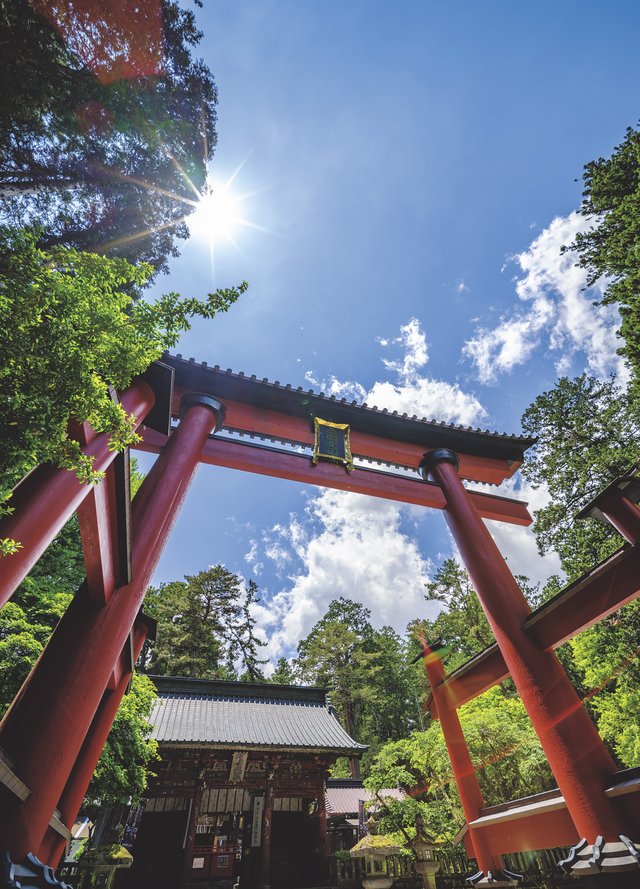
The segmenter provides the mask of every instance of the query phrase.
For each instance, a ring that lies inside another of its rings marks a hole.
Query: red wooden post
[[[479,783],[455,706],[451,706],[447,688],[441,685],[445,675],[441,658],[423,642],[423,662],[442,729],[467,824],[480,817],[484,802]],[[469,836],[478,868],[486,874],[490,871],[494,874],[504,868],[501,857],[492,854],[481,834],[469,827]]]
[[[15,553],[0,560],[0,607],[5,604],[54,538],[92,489],[90,485],[80,483],[73,472],[44,464],[31,473],[17,488],[10,502],[14,512],[0,521],[0,536],[14,538],[22,544],[22,548]],[[155,403],[155,396],[150,386],[138,378],[122,395],[121,403],[126,413],[136,416],[136,426],[140,425]],[[94,470],[105,471],[116,457],[117,452],[109,449],[109,436],[105,434],[96,435],[83,450],[85,454],[94,457]]]
[[[133,674],[129,671],[122,676],[115,690],[105,691],[73,768],[57,806],[63,822],[67,828],[71,829],[74,823],[112,726],[116,714]],[[37,854],[40,860],[55,868],[65,850],[65,839],[49,828]],[[133,654],[134,662],[138,657],[147,636],[147,629],[142,622],[137,622],[134,628]]]
[[[73,600],[38,661],[0,725],[0,745],[14,762],[17,773],[32,792],[25,802],[11,801],[0,814],[0,848],[9,850],[14,860],[21,860],[27,852],[38,848],[44,837],[51,816],[61,796],[115,665],[133,625],[153,572],[199,462],[204,444],[223,411],[222,405],[211,397],[194,395],[185,399],[182,421],[144,482],[133,503],[132,582],[116,590],[104,607],[97,606],[80,593]]]
[[[597,503],[598,508],[624,538],[632,544],[640,544],[640,510],[637,505],[626,496],[623,491],[616,490],[609,493]]]
[[[615,769],[615,765],[554,652],[541,650],[522,629],[530,609],[503,557],[473,505],[457,473],[457,456],[450,450],[438,450],[430,453],[420,467],[425,477],[429,474],[440,484],[447,501],[445,516],[476,590],[507,666],[547,757],[579,835],[592,844],[600,834],[606,840],[616,840],[626,829],[619,815],[603,793],[608,779]]]

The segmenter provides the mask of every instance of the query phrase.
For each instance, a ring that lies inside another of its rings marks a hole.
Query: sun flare
[[[195,209],[188,219],[191,235],[205,235],[215,243],[223,241],[234,243],[234,238],[238,230],[244,223],[240,210],[241,197],[234,193],[229,186],[210,186],[198,201]]]

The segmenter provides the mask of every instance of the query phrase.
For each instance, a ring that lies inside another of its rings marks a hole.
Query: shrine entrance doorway
[[[180,885],[184,859],[183,843],[187,827],[187,811],[186,806],[183,811],[148,812],[142,817],[136,839],[135,868],[130,872],[124,872],[121,876],[121,886],[139,889],[173,889]]]
[[[281,889],[300,889],[318,885],[323,866],[321,854],[320,829],[318,816],[310,816],[307,812],[274,812],[271,842],[271,864],[269,885]]]

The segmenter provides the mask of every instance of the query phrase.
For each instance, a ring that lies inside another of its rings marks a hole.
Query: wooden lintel
[[[310,456],[258,446],[235,440],[212,437],[206,443],[201,460],[205,463],[296,481],[307,484],[353,492],[395,501],[439,509],[445,509],[445,499],[439,485],[403,476],[361,468],[349,473],[342,467],[326,461],[313,466]],[[474,491],[469,493],[480,515],[484,518],[525,526],[530,524],[532,520],[525,503]],[[140,449],[158,453],[168,439],[152,430],[145,430]]]
[[[556,648],[620,608],[640,595],[640,547],[626,547],[616,553],[586,576],[573,583],[530,615],[523,626],[540,647],[547,650]],[[496,643],[444,678],[443,684],[447,689],[451,705],[458,707],[508,678],[509,672]],[[428,701],[433,717],[436,711]]]
[[[640,546],[623,548],[586,576],[573,583],[535,612],[526,620],[524,627],[532,638],[543,648],[556,648],[579,633],[600,621],[640,595]]]
[[[90,598],[97,603],[105,605],[116,586],[128,583],[131,578],[130,490],[129,454],[128,450],[116,457],[106,471],[104,479],[91,489],[77,510],[87,575],[86,590]]]
[[[225,428],[241,431],[271,438],[297,442],[302,444],[313,445],[314,440],[313,423],[302,418],[230,400],[224,398],[225,412]],[[351,450],[354,456],[417,469],[429,447],[424,445],[394,440],[362,432],[353,427],[350,431]],[[514,474],[522,462],[511,460],[466,454],[462,451],[458,454],[460,461],[460,473],[463,478],[484,483],[499,484]],[[173,413],[177,416],[180,399],[185,392],[177,386],[174,396]]]

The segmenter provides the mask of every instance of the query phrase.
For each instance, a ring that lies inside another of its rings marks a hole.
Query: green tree
[[[299,643],[295,666],[298,677],[306,683],[329,687],[332,702],[347,732],[355,739],[370,746],[362,759],[363,770],[367,770],[369,761],[380,745],[390,739],[402,737],[419,722],[420,714],[414,672],[410,666],[408,645],[390,628],[374,629],[370,622],[370,612],[362,605],[341,597],[331,602],[325,614],[314,626],[307,637]],[[356,764],[352,762],[352,768],[357,772]]]
[[[122,701],[88,789],[83,809],[93,813],[102,807],[122,804],[137,803],[147,786],[149,769],[157,755],[157,742],[151,737],[152,727],[149,719],[157,696],[155,686],[147,676],[135,673],[129,691]]]
[[[534,531],[540,552],[557,551],[569,580],[579,576],[616,550],[623,543],[612,527],[593,520],[575,521],[575,514],[616,477],[629,470],[640,458],[640,414],[636,402],[612,379],[602,381],[584,374],[574,379],[560,378],[554,388],[538,396],[522,417],[522,426],[526,434],[538,437],[538,442],[529,450],[522,472],[535,487],[546,484],[552,503],[535,513]]]
[[[166,270],[168,256],[177,254],[176,239],[189,235],[183,218],[191,212],[205,183],[206,164],[214,152],[217,93],[210,70],[190,54],[201,38],[192,12],[173,0],[130,6],[124,16],[108,4],[88,4],[71,0],[0,0],[0,69],[4,97],[0,114],[0,214],[10,224],[39,223],[41,246],[60,244],[151,264],[157,270]]]
[[[604,276],[608,280],[602,303],[618,305],[621,318],[620,334],[625,342],[620,352],[627,357],[634,376],[634,386],[636,390],[640,380],[640,264],[637,259],[640,254],[640,130],[628,128],[623,142],[615,148],[609,158],[600,158],[585,164],[583,177],[584,187],[581,212],[592,224],[586,232],[578,234],[569,249],[577,252],[579,265],[587,270],[589,286]]]
[[[211,293],[206,300],[184,299],[170,292],[152,304],[140,299],[134,301],[122,288],[132,286],[137,293],[149,278],[150,268],[61,247],[45,251],[37,247],[37,231],[0,228],[0,352],[4,357],[0,372],[0,439],[3,443],[0,460],[0,511],[19,479],[44,460],[74,471],[82,482],[95,482],[99,477],[68,432],[69,421],[89,422],[98,432],[109,432],[113,449],[121,449],[137,440],[132,428],[132,420],[111,397],[112,389],[126,389],[134,376],[141,373],[187,330],[194,315],[210,318],[228,309],[247,285]]]
[[[554,781],[543,753],[521,701],[512,697],[505,697],[500,688],[494,688],[460,708],[459,716],[487,805],[528,795],[554,786]],[[415,800],[420,801],[428,830],[441,839],[451,839],[465,821],[447,750],[439,723],[434,721],[424,731],[412,733],[409,737],[385,745],[375,756],[365,786],[374,791],[391,787],[403,787],[413,799],[390,807],[395,827],[400,822],[407,826],[415,815]]]
[[[290,662],[284,657],[280,657],[277,662],[276,667],[273,673],[269,678],[269,681],[275,684],[282,684],[286,685],[295,684],[296,678],[295,672]]]
[[[253,681],[262,679],[261,668],[265,661],[259,659],[259,650],[263,643],[255,635],[255,619],[251,613],[251,606],[257,599],[257,586],[254,581],[243,582],[241,578],[219,564],[184,580],[162,584],[157,588],[150,588],[145,599],[145,610],[158,620],[157,641],[144,656],[144,670],[151,673],[213,679],[238,679],[238,672],[245,672],[247,677]]]
[[[536,485],[546,484],[552,499],[552,503],[535,514],[534,530],[541,553],[555,548],[560,555],[562,567],[570,581],[579,577],[618,549],[624,542],[612,526],[594,520],[574,521],[575,513],[616,477],[623,474],[637,462],[640,455],[640,423],[637,401],[612,380],[600,381],[583,375],[573,380],[561,378],[554,389],[540,395],[524,414],[523,425],[526,432],[539,438],[537,445],[530,451],[523,472]],[[558,651],[579,692],[583,695],[602,735],[624,765],[640,765],[640,669],[637,661],[640,648],[640,605],[637,600],[575,638]],[[553,577],[545,590],[546,598],[560,591],[561,581]]]

